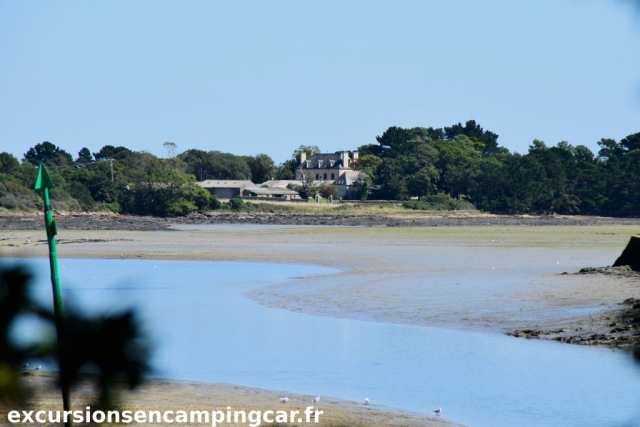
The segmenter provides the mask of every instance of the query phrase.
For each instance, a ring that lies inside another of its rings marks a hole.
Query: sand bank
[[[615,276],[599,274],[576,274],[581,268],[611,265],[626,244],[630,235],[638,233],[639,226],[619,225],[594,226],[512,226],[365,228],[305,228],[242,230],[149,232],[93,230],[85,231],[67,230],[59,234],[59,257],[142,258],[161,259],[265,261],[269,262],[318,264],[338,268],[343,272],[329,277],[303,278],[256,290],[249,296],[266,305],[314,314],[426,326],[448,327],[509,333],[518,330],[567,330],[558,334],[587,336],[611,332],[610,325],[623,307],[620,303],[629,298],[640,298],[640,282],[637,277]],[[2,231],[0,239],[0,254],[4,257],[47,256],[43,230],[33,231]]]
[[[319,417],[319,423],[305,424],[300,425],[327,427],[362,427],[369,426],[384,427],[388,426],[401,427],[454,427],[459,425],[438,417],[429,417],[372,403],[366,407],[362,402],[358,402],[323,396],[318,404],[310,402],[316,396],[291,394],[287,392],[260,389],[227,384],[206,384],[194,382],[154,379],[146,382],[132,392],[123,387],[118,397],[118,406],[121,410],[140,411],[205,411],[226,410],[228,406],[237,411],[297,410],[302,413],[306,407],[313,406],[324,412]],[[38,397],[36,403],[30,406],[28,410],[60,410],[62,406],[59,392],[55,385],[55,376],[51,373],[40,373],[23,377],[25,382],[33,394]],[[79,383],[72,393],[72,409],[82,410],[97,398],[90,380]],[[6,414],[0,408],[0,425],[6,420]],[[286,395],[290,399],[286,404],[280,403],[279,398]],[[248,423],[233,423],[234,426],[249,426]],[[161,426],[174,424],[153,423],[148,425]],[[209,424],[189,424],[193,425],[211,425]]]

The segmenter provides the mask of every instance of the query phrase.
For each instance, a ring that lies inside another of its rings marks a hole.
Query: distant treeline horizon
[[[640,132],[628,136],[619,141],[603,138],[598,141],[599,151],[594,153],[584,145],[574,146],[564,141],[548,147],[543,141],[534,140],[526,154],[513,153],[498,144],[498,134],[484,129],[474,120],[444,128],[420,127],[409,128],[391,127],[375,138],[375,142],[357,147],[359,155],[352,167],[367,174],[359,183],[359,199],[405,200],[435,196],[443,196],[471,203],[479,210],[497,213],[575,214],[594,215],[636,215],[640,213]],[[165,141],[166,158],[160,158],[148,152],[131,150],[123,146],[106,145],[96,152],[83,147],[75,157],[51,142],[45,141],[30,148],[20,160],[8,152],[0,152],[0,207],[9,210],[32,210],[40,208],[41,201],[33,189],[37,165],[44,163],[48,168],[56,186],[51,195],[57,209],[73,211],[107,210],[130,214],[178,215],[221,208],[220,202],[196,182],[206,180],[252,180],[256,185],[272,179],[294,180],[301,152],[311,155],[321,152],[318,146],[301,145],[293,151],[291,158],[277,165],[268,154],[240,155],[213,150],[188,149],[178,154],[178,145]],[[309,190],[314,183],[303,183],[303,194],[315,194]]]

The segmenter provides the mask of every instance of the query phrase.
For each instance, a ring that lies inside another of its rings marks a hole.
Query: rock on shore
[[[174,224],[242,224],[275,225],[338,226],[386,226],[390,227],[413,226],[480,226],[497,225],[514,226],[518,225],[537,226],[562,225],[596,225],[615,224],[640,225],[640,218],[622,218],[546,215],[501,215],[464,213],[381,215],[314,214],[294,213],[256,213],[217,211],[204,214],[196,214],[184,217],[168,218],[97,213],[56,214],[59,229],[76,230],[120,230],[143,231],[168,230]],[[0,229],[9,230],[33,230],[42,228],[43,224],[42,214],[24,214],[20,215],[0,215]]]

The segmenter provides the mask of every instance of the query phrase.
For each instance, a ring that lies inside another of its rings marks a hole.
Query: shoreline
[[[163,233],[113,230],[60,230],[58,252],[61,257],[245,261],[314,264],[341,269],[330,280],[310,277],[252,291],[248,296],[263,305],[314,314],[374,321],[496,332],[528,338],[554,340],[578,344],[630,347],[638,342],[639,325],[619,322],[625,316],[623,302],[630,298],[640,299],[640,274],[598,274],[602,269],[592,269],[591,274],[578,274],[584,267],[612,263],[625,246],[629,235],[638,233],[635,226],[606,224],[597,226],[548,226],[335,227],[228,229]],[[20,257],[47,256],[47,247],[43,228],[36,230],[1,231],[0,254]],[[477,256],[486,257],[486,265],[478,265]]]
[[[370,215],[311,213],[278,213],[213,211],[205,214],[195,214],[184,217],[166,217],[138,216],[107,213],[63,213],[55,215],[59,230],[102,230],[147,231],[170,230],[172,225],[193,225],[230,224],[329,226],[364,227],[412,227],[465,226],[586,226],[609,225],[636,225],[640,228],[640,218],[557,215],[500,215],[475,212],[434,212],[418,213],[410,211],[402,214],[384,215]],[[27,214],[0,214],[0,230],[37,230],[42,228],[42,213],[31,213]]]
[[[264,305],[316,315],[507,334],[516,331],[555,331],[563,329],[588,337],[594,334],[610,334],[607,318],[619,314],[623,300],[640,297],[639,278],[601,274],[577,274],[584,266],[612,263],[622,250],[631,234],[637,234],[637,226],[606,224],[590,226],[549,226],[335,227],[232,229],[162,232],[107,230],[60,230],[58,237],[60,258],[93,258],[234,261],[313,264],[337,268],[339,272],[328,276],[295,278],[251,292],[248,296]],[[1,230],[0,235],[0,257],[11,258],[46,257],[48,252],[44,229],[34,230]],[[165,380],[152,380],[154,389],[162,389]],[[536,339],[555,339],[552,335],[539,334]],[[425,425],[407,419],[407,425]],[[606,344],[601,341],[582,344]],[[357,425],[357,417],[348,425]]]
[[[229,406],[234,410],[247,411],[289,411],[296,410],[302,413],[307,406],[314,406],[324,412],[319,419],[320,423],[310,423],[310,425],[333,427],[364,427],[368,426],[383,427],[463,427],[446,419],[373,403],[367,406],[361,402],[322,395],[320,403],[315,404],[311,402],[315,396],[223,383],[212,384],[193,381],[170,380],[161,378],[151,378],[146,380],[136,390],[130,390],[126,387],[119,387],[115,406],[122,410],[137,411],[206,411],[220,410],[226,411]],[[41,371],[36,373],[32,372],[23,375],[24,384],[32,394],[38,397],[37,401],[25,406],[29,410],[60,410],[62,406],[59,390],[55,386],[56,372]],[[87,376],[72,391],[72,409],[81,410],[96,400],[94,378]],[[285,404],[280,403],[279,398],[284,395],[289,396],[289,401]],[[0,407],[0,423],[7,418]],[[250,423],[233,423],[238,426],[248,426]],[[152,423],[159,426],[173,425],[165,423]]]

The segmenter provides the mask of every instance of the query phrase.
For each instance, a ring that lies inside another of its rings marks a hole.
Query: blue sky
[[[552,145],[564,139],[573,145],[583,144],[596,151],[600,137],[620,138],[640,130],[640,16],[628,1],[609,0],[288,1],[18,1],[0,0],[0,151],[8,151],[20,158],[30,147],[46,139],[75,155],[82,146],[96,152],[102,145],[122,145],[164,156],[163,142],[176,142],[179,151],[195,148],[245,154],[267,153],[278,162],[285,161],[300,144],[312,144],[330,152],[372,143],[388,126],[446,126],[472,119],[500,136],[498,142],[512,151],[526,152],[534,137]]]

